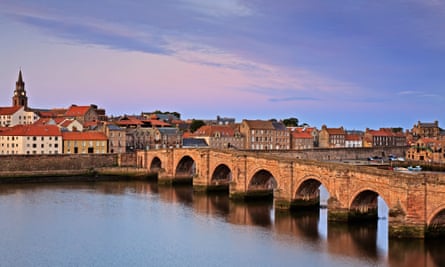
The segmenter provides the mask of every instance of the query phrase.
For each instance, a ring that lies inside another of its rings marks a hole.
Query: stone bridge
[[[389,207],[388,218],[389,237],[411,237],[420,238],[445,235],[445,175],[434,173],[404,173],[370,167],[297,159],[260,153],[231,150],[199,149],[163,149],[157,150],[137,151],[137,166],[148,169],[153,173],[157,173],[159,183],[192,182],[194,190],[210,190],[228,188],[230,198],[244,198],[273,195],[275,209],[301,209],[320,208],[320,185],[329,192],[328,207],[328,221],[356,221],[377,219],[377,198],[381,197]]]

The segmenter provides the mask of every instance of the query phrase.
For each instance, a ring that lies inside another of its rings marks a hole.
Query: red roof
[[[362,140],[361,136],[357,134],[346,134],[345,139],[347,141],[358,141]]]
[[[292,137],[295,139],[311,139],[314,137],[311,134],[311,133],[304,131],[300,131],[296,130],[298,131],[293,131],[292,133]]]
[[[21,107],[22,109],[22,106],[17,106],[13,107],[0,107],[0,115],[12,115],[16,113]]]
[[[60,136],[62,135],[60,130],[57,126],[53,125],[17,125],[13,127],[12,127],[8,130],[1,132],[0,133],[1,136]]]
[[[373,136],[393,136],[393,133],[389,131],[380,129],[381,130],[367,130],[367,133],[371,134]]]
[[[330,136],[331,135],[345,135],[345,132],[343,128],[326,128],[326,129]]]
[[[65,116],[84,116],[88,112],[91,107],[92,106],[79,106],[73,105],[65,112]]]
[[[121,126],[128,125],[142,125],[143,123],[142,121],[133,116],[128,116],[124,118],[121,119],[121,120],[114,122],[118,125],[123,125]]]
[[[108,140],[106,135],[104,133],[100,132],[94,132],[90,131],[92,132],[64,132],[63,131],[62,136],[64,140],[78,140],[76,141],[83,140],[101,141],[105,141]]]
[[[149,120],[144,120],[144,122],[148,122],[149,123],[153,126],[158,127],[168,127],[172,126],[170,124],[163,121],[162,121],[155,119],[151,119]]]

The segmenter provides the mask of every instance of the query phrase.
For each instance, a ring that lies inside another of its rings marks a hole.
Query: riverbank
[[[0,184],[13,183],[46,183],[51,182],[96,181],[127,180],[137,180],[150,178],[150,174],[148,170],[142,168],[128,167],[103,167],[99,168],[93,168],[78,170],[55,170],[33,171],[0,171]]]

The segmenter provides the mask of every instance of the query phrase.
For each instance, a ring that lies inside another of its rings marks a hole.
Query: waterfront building
[[[345,138],[345,147],[350,148],[358,148],[363,147],[363,136],[359,134],[351,133],[346,133]]]
[[[94,153],[97,154],[101,154],[108,153],[108,139],[105,133],[99,132],[90,131],[86,132],[62,132],[63,146],[63,154],[90,154]]]
[[[84,129],[83,125],[78,121],[74,119],[68,119],[60,117],[58,118],[41,118],[33,124],[38,125],[56,125],[63,131],[83,131]]]
[[[114,124],[111,124],[107,123],[103,125],[102,124],[102,129],[106,135],[109,141],[109,153],[125,153],[126,151],[126,133],[125,128],[122,128]]]
[[[220,149],[233,148],[240,148],[240,149],[244,148],[244,139],[238,128],[233,125],[203,125],[191,135],[195,138],[200,138],[205,140],[209,147],[214,148]]]
[[[445,145],[445,138],[441,138],[437,139],[433,138],[421,138],[409,148],[406,154],[406,158],[411,160],[424,161],[431,163],[438,163],[440,164],[445,163],[445,151],[444,153]]]
[[[414,125],[412,129],[412,133],[415,139],[424,138],[437,138],[441,135],[440,134],[439,122],[437,120],[432,123],[430,122],[425,122],[417,121],[419,122],[415,125]]]
[[[62,134],[60,128],[54,125],[17,125],[0,132],[0,154],[18,154],[22,155],[33,154],[58,154],[62,153]]]
[[[314,138],[312,134],[314,132],[306,129],[308,128],[302,127],[294,127],[291,131],[292,143],[291,141],[292,147],[292,149],[297,150],[306,149],[310,149],[314,148]]]
[[[3,127],[10,127],[18,125],[27,124],[32,124],[39,119],[39,116],[34,112],[29,110],[25,110],[24,106],[15,106],[11,107],[0,107],[0,126]]]
[[[68,109],[63,116],[63,117],[68,118],[75,119],[82,123],[93,121],[97,121],[99,117],[97,111],[97,106],[95,105],[83,106],[71,105]]]
[[[325,125],[323,125],[322,128],[319,133],[319,147],[324,148],[340,148],[345,147],[345,139],[346,133],[343,127],[337,128],[329,128]]]
[[[259,120],[243,120],[240,127],[240,132],[244,137],[245,143],[244,148],[251,150],[289,150],[291,147],[291,142],[290,131],[286,128],[284,124],[280,122]]]
[[[407,140],[406,136],[403,132],[399,131],[395,131],[390,128],[381,128],[378,130],[374,130],[367,128],[364,135],[363,147],[382,147],[403,146],[407,146]]]

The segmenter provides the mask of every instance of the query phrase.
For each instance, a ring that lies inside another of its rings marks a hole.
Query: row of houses
[[[222,149],[269,150],[295,150],[319,148],[346,148],[407,146],[413,144],[422,138],[439,138],[443,133],[436,122],[432,123],[418,122],[410,132],[399,128],[381,128],[377,130],[369,129],[362,131],[347,131],[343,127],[331,128],[324,125],[319,129],[310,126],[296,127],[286,127],[282,122],[274,120],[244,120],[240,123],[235,123],[235,119],[218,117],[214,120],[205,121],[205,125],[191,133],[190,128],[191,121],[182,121],[177,113],[153,113],[143,112],[139,115],[126,115],[108,118],[104,109],[99,109],[97,105],[72,105],[68,108],[38,109],[29,107],[21,71],[20,72],[12,100],[12,107],[0,107],[0,154],[48,154],[71,153],[121,153],[135,150],[174,147],[198,147],[203,146]]]

